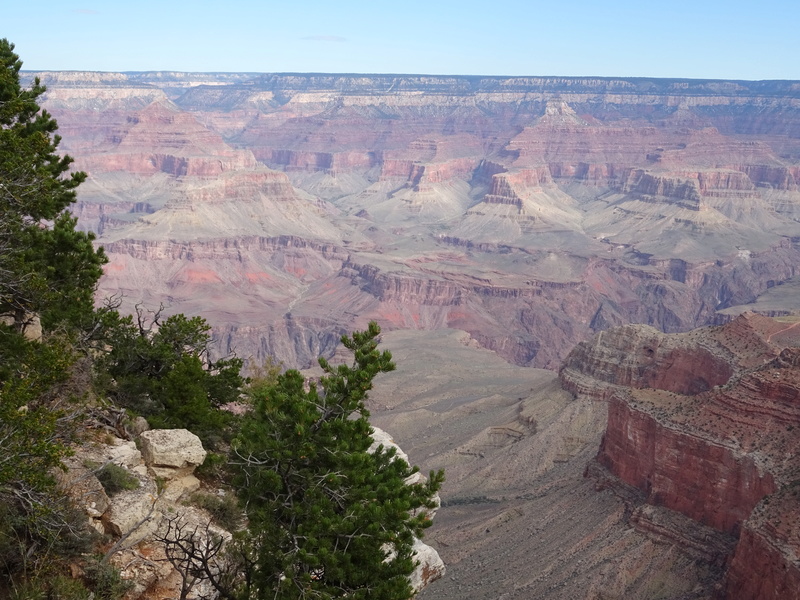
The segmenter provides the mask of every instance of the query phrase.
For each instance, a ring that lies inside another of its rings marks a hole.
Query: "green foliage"
[[[22,64],[8,40],[0,39],[0,314],[12,314],[19,324],[30,311],[40,314],[45,328],[52,329],[65,322],[75,326],[93,312],[92,295],[106,258],[102,251],[93,249],[93,235],[75,231],[75,221],[66,210],[75,199],[75,188],[87,177],[81,171],[68,174],[72,158],[56,154],[60,138],[56,133],[57,122],[36,103],[45,90],[37,78],[29,90],[21,88],[19,73]]]
[[[90,317],[93,311],[95,286],[102,274],[102,266],[107,260],[102,248],[95,250],[93,244],[94,234],[75,231],[77,220],[65,212],[56,217],[51,228],[45,229],[39,228],[26,230],[21,237],[22,246],[26,249],[23,255],[24,263],[32,274],[31,281],[38,281],[40,290],[28,310],[40,313],[44,330],[52,330],[63,324],[80,328]]]
[[[140,485],[139,480],[126,469],[113,463],[107,463],[94,473],[108,496],[113,496],[123,491],[138,489]]]
[[[210,341],[210,328],[203,318],[197,317],[189,318],[181,314],[162,319],[160,309],[149,316],[139,307],[136,316],[123,317],[114,312],[109,312],[103,317],[110,351],[100,361],[102,371],[110,378],[106,383],[109,393],[116,403],[145,416],[154,428],[186,428],[198,435],[206,446],[213,448],[219,444],[234,418],[230,413],[219,408],[238,399],[243,380],[240,375],[241,360],[235,358],[212,361],[208,358],[207,348]]]
[[[18,584],[13,584],[8,591],[8,597],[12,600],[120,600],[131,587],[131,582],[122,580],[117,569],[103,562],[100,557],[91,557],[84,567],[84,576],[83,580],[74,579],[62,574],[43,572]]]
[[[433,507],[432,498],[443,480],[443,473],[432,473],[428,483],[406,484],[406,479],[418,471],[381,446],[369,453],[372,440],[365,401],[375,375],[395,369],[390,353],[377,351],[378,326],[371,322],[368,330],[343,337],[342,343],[355,354],[353,365],[332,366],[322,358],[319,362],[326,374],[317,384],[306,382],[299,372],[291,370],[278,377],[274,386],[254,389],[253,412],[244,421],[233,445],[232,458],[237,473],[235,483],[246,509],[249,525],[242,555],[252,554],[244,596],[252,598],[336,598],[398,600],[412,597],[408,577],[415,565],[412,555],[413,540],[430,524],[425,509]]]
[[[22,489],[45,492],[52,487],[53,481],[49,473],[69,451],[59,439],[58,419],[64,414],[51,401],[54,388],[66,379],[74,356],[65,340],[54,338],[45,343],[30,341],[5,326],[0,326],[0,494]]]
[[[49,591],[48,594],[48,600],[91,600],[92,594],[84,585],[81,581],[62,575],[57,575],[48,582]]]
[[[245,389],[246,396],[250,398],[260,395],[263,391],[275,386],[278,382],[278,378],[283,370],[283,364],[270,356],[266,358],[262,364],[250,368],[250,372]]]
[[[54,574],[46,572],[38,575],[34,578],[22,582],[10,589],[9,600],[93,600],[96,596],[91,590],[87,588],[83,581],[61,574]]]
[[[209,512],[214,522],[223,528],[232,532],[237,530],[242,520],[243,514],[235,497],[228,495],[220,496],[203,492],[197,492],[191,496],[190,500],[192,504]]]
[[[228,481],[230,475],[227,469],[227,454],[219,452],[208,452],[203,464],[197,467],[194,474],[202,481],[210,485],[225,483]]]
[[[35,220],[53,218],[75,200],[74,189],[87,177],[82,173],[73,173],[67,178],[61,178],[69,169],[72,159],[66,156],[59,156],[56,151],[61,137],[53,134],[57,128],[55,120],[45,111],[40,110],[37,99],[46,91],[37,77],[29,91],[21,87],[19,75],[22,63],[14,52],[14,45],[3,38],[0,42],[0,150],[0,170],[9,177],[3,189],[2,203],[6,210],[15,210]]]
[[[94,538],[85,518],[56,488],[53,474],[69,452],[67,443],[75,431],[79,414],[73,396],[86,394],[86,389],[75,390],[76,342],[85,335],[78,329],[93,319],[93,291],[106,259],[102,251],[93,249],[93,236],[75,230],[76,222],[67,211],[75,196],[75,189],[86,177],[82,172],[70,173],[71,157],[58,155],[57,122],[37,105],[45,89],[36,78],[29,90],[22,88],[19,75],[22,64],[9,41],[0,38],[0,315],[9,325],[0,325],[0,597],[85,597],[76,586],[67,586],[59,573],[67,561],[90,551]],[[22,334],[34,315],[40,316],[44,334],[41,340],[29,341]]]
[[[20,589],[46,589],[46,583],[69,561],[77,560],[85,553],[91,550],[97,535],[88,525],[85,515],[54,490],[45,493],[21,489],[15,494],[5,493],[0,500],[0,597],[11,590],[4,587],[4,583]],[[37,582],[28,587],[25,582]]]
[[[122,579],[118,570],[104,561],[98,556],[91,559],[84,567],[85,577],[87,585],[94,595],[95,600],[119,600],[131,587],[131,582]]]

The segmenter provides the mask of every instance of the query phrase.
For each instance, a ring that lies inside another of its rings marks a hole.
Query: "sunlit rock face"
[[[800,208],[800,113],[795,82],[747,82],[582,78],[190,74],[162,73],[41,73],[48,90],[45,105],[59,120],[65,148],[89,175],[74,209],[83,227],[98,232],[110,258],[100,294],[123,294],[125,306],[167,298],[168,310],[203,314],[213,324],[221,351],[261,360],[271,354],[293,366],[309,366],[317,353],[332,354],[340,334],[375,318],[386,328],[460,328],[513,363],[555,369],[575,344],[613,325],[642,322],[671,333],[729,319],[737,309],[797,275]],[[785,300],[772,313],[793,309]]]
[[[201,483],[194,475],[195,468],[204,462],[207,453],[198,437],[185,429],[157,429],[143,431],[134,441],[109,436],[101,443],[96,441],[76,447],[57,476],[60,491],[68,496],[85,515],[90,525],[114,542],[106,558],[119,568],[122,577],[130,587],[125,597],[131,600],[152,600],[156,598],[176,598],[187,592],[197,597],[216,597],[220,594],[203,574],[186,580],[167,557],[172,556],[165,543],[175,531],[172,527],[179,526],[205,543],[216,537],[229,541],[233,533],[223,529],[192,495],[200,489]],[[444,575],[446,568],[436,549],[415,538],[412,550],[417,566],[408,578],[416,593]],[[129,481],[124,490],[106,491],[98,476],[109,463],[119,469]],[[375,428],[373,450],[378,444],[395,449],[397,457],[407,461],[408,457],[385,431]],[[216,498],[233,497],[235,491],[225,487],[214,490]],[[425,479],[421,474],[416,473],[411,484]],[[434,509],[426,511],[431,519],[436,515]]]
[[[800,568],[796,559],[800,546],[800,499],[797,494],[800,404],[800,321],[796,318],[779,321],[747,312],[725,326],[666,336],[644,326],[617,327],[579,345],[569,356],[560,376],[568,389],[608,403],[607,426],[596,461],[612,475],[638,491],[646,504],[680,513],[699,525],[730,535],[735,543],[719,562],[729,567],[720,584],[726,598],[776,599],[797,597]],[[636,523],[663,535],[658,525],[645,514]],[[680,536],[675,527],[670,535],[690,548],[699,546],[690,536]],[[613,357],[628,357],[616,362]]]

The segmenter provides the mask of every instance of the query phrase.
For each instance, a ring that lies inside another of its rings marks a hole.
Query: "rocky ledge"
[[[195,469],[204,462],[207,454],[197,436],[184,429],[148,430],[139,434],[135,441],[122,439],[109,435],[75,449],[75,454],[66,461],[64,473],[59,473],[60,487],[84,512],[92,527],[109,538],[104,559],[119,567],[123,578],[131,584],[124,600],[151,600],[182,597],[197,598],[214,598],[218,596],[204,578],[186,580],[170,561],[168,541],[177,532],[195,532],[206,544],[226,543],[232,536],[206,508],[227,501],[233,506],[230,490],[205,488],[194,474]],[[445,566],[436,550],[416,539],[413,551],[418,564],[411,576],[411,585],[417,591],[444,575]],[[380,444],[397,448],[397,456],[407,460],[407,456],[384,431],[375,428],[373,448]],[[230,530],[235,523],[225,523]],[[428,514],[433,519],[435,509]]]
[[[641,530],[675,541],[687,550],[727,567],[718,592],[720,598],[758,600],[800,598],[800,391],[800,319],[779,321],[748,313],[723,326],[697,330],[688,334],[666,335],[644,326],[627,326],[609,330],[580,345],[568,356],[560,375],[565,388],[609,403],[607,429],[594,465],[586,471],[598,480],[598,487],[627,488],[634,515],[630,521]],[[647,506],[675,512],[689,518],[684,522],[673,519],[654,520]],[[697,528],[709,528],[707,549],[698,547]]]

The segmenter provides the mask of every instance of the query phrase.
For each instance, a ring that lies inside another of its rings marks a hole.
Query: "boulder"
[[[436,550],[415,537],[413,549],[413,557],[418,563],[415,569],[410,576],[410,582],[415,593],[418,592],[431,583],[441,578],[445,572],[445,565],[443,561]]]
[[[199,438],[194,434],[185,429],[174,429],[170,430],[151,430],[143,432],[140,437],[142,455],[147,466],[156,476],[169,480],[181,478],[191,474],[197,466],[203,463],[207,454]]]
[[[134,436],[140,436],[144,432],[150,429],[149,425],[146,419],[141,416],[136,416],[131,422],[129,426],[130,433]]]
[[[159,542],[144,541],[132,548],[128,548],[115,553],[110,562],[120,570],[120,576],[131,586],[124,598],[131,599],[137,599],[146,597],[155,598],[178,598],[181,590],[172,585],[171,593],[154,596],[143,596],[150,590],[156,589],[161,592],[164,586],[163,582],[173,581],[178,574],[166,558],[163,545]]]
[[[171,480],[165,487],[161,496],[162,500],[173,503],[177,503],[181,498],[186,497],[197,491],[201,485],[200,481],[193,475],[187,475],[187,476]]]
[[[88,468],[73,457],[63,461],[67,471],[56,471],[56,476],[60,487],[90,518],[99,518],[109,507],[109,499],[104,489],[92,470]]]
[[[140,487],[134,490],[127,490],[119,493],[110,498],[110,506],[102,518],[106,531],[115,536],[129,536],[125,545],[129,546],[150,536],[157,530],[161,519],[161,514],[154,506],[158,497],[157,489],[154,481],[147,479],[141,479]]]
[[[138,449],[134,441],[126,441],[119,439],[115,439],[115,444],[106,447],[104,453],[104,458],[122,467],[132,470],[144,464],[142,454]]]

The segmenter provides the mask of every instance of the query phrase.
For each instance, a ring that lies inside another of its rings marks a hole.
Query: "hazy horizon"
[[[493,11],[475,0],[379,4],[358,0],[334,5],[316,0],[290,4],[246,0],[157,3],[153,0],[136,2],[30,0],[5,7],[0,35],[14,43],[27,71],[48,71],[246,73],[406,74],[518,77],[590,77],[749,80],[800,80],[800,40],[789,17],[797,8],[788,0],[766,0],[760,3],[676,0],[664,6],[624,0],[607,5],[575,0],[559,4],[510,0]]]
[[[514,75],[502,74],[497,75],[477,74],[444,73],[354,72],[290,71],[184,71],[171,69],[137,70],[124,70],[54,69],[31,69],[23,66],[22,73],[86,73],[131,74],[164,73],[207,75],[235,75],[320,76],[415,77],[424,77],[494,79],[595,79],[606,80],[663,80],[686,81],[754,82],[793,82],[800,81],[800,76],[796,79],[746,79],[683,77],[617,76],[587,74],[581,75],[564,75],[551,73]]]

